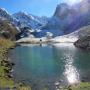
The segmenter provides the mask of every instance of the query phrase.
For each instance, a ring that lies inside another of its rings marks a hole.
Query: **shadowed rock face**
[[[80,29],[76,31],[78,31],[77,34],[79,35],[79,39],[74,43],[75,46],[81,48],[86,49],[90,49],[90,25],[88,25],[88,26],[80,28]]]
[[[73,44],[75,45],[75,46],[83,49],[87,49],[88,50],[89,49],[90,51],[90,36],[86,36],[82,38],[81,38]]]

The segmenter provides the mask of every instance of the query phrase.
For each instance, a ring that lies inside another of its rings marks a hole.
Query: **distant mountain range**
[[[11,15],[18,20],[20,21],[18,22],[20,22],[22,27],[30,27],[34,29],[36,29],[43,25],[47,23],[47,17],[40,17],[36,16],[23,12],[18,12],[18,13]]]
[[[34,33],[35,37],[42,37],[46,35],[46,32],[51,32],[55,38],[55,36],[58,36],[68,34],[77,30],[84,26],[86,26],[90,25],[90,0],[82,0],[81,2],[75,5],[71,6],[70,6],[65,3],[60,3],[62,4],[57,5],[55,12],[51,18],[43,17],[34,16],[34,15],[23,12],[19,12],[12,15],[8,13],[5,9],[0,8],[0,17],[1,21],[4,20],[8,20],[11,24],[15,25],[16,28],[18,28],[18,31],[22,32],[22,30],[23,30],[27,28],[32,30],[32,29],[36,30]],[[41,30],[38,33],[37,30]],[[25,33],[26,33],[28,32],[23,32]]]

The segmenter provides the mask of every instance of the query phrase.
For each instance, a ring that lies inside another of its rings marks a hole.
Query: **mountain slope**
[[[80,33],[80,37],[79,38],[74,44],[75,46],[81,48],[85,49],[89,49],[90,51],[90,25],[88,26],[80,29],[82,30],[78,33]]]
[[[56,7],[56,8],[55,12],[52,18],[50,18],[46,26],[43,27],[42,30],[46,30],[46,29],[50,30],[54,35],[55,33],[56,32],[57,32],[55,36],[64,35],[65,33],[66,30],[67,32],[66,27],[70,24],[71,24],[78,15],[77,11],[73,8],[72,8],[66,4],[64,3],[60,4]],[[53,32],[52,30],[53,28]]]
[[[56,34],[55,36],[68,34],[75,31],[84,26],[90,25],[90,0],[82,0],[81,2],[72,6],[70,6],[64,3],[60,4],[57,6],[54,14],[52,18],[50,18],[47,24],[45,24],[47,25],[43,27],[42,30],[47,30],[47,29],[54,34]],[[55,33],[56,32],[58,33]]]
[[[20,26],[20,22],[15,18],[6,11],[5,9],[1,8],[0,9],[0,19],[5,20],[7,20],[11,23],[15,25],[18,29],[20,32],[19,28]]]
[[[6,20],[1,20],[0,18],[0,37],[2,37],[8,39],[15,40],[16,38],[17,33],[18,35],[18,30],[17,29],[10,21]]]
[[[51,40],[53,42],[75,42],[79,39],[84,38],[82,37],[86,37],[90,35],[90,25],[83,27],[77,30],[76,31],[66,35],[56,37]]]
[[[21,27],[29,27],[35,29],[36,29],[43,25],[44,24],[46,24],[47,20],[47,18],[43,17],[41,18],[27,13],[23,12],[19,12],[15,14],[13,14],[13,17],[20,21],[21,25]]]
[[[0,18],[9,20],[10,21],[14,19],[11,17],[11,16],[5,9],[1,8],[0,9]]]

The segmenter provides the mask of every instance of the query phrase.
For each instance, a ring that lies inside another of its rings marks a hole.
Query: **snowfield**
[[[74,43],[75,42],[80,38],[84,36],[88,36],[86,35],[90,34],[90,28],[89,30],[90,26],[90,25],[85,27],[84,27],[76,31],[66,35],[60,36],[54,37],[56,38],[48,39],[47,37],[37,38],[33,37],[35,38],[28,37],[26,38],[23,38],[17,41],[18,42],[28,42],[33,43],[31,42],[38,43],[43,43],[47,42],[56,43]],[[49,36],[50,36],[50,35],[49,34]]]
[[[65,36],[60,36],[56,37],[51,40],[52,42],[61,43],[73,43],[77,41],[79,39],[77,37],[73,36],[63,35]]]
[[[26,42],[31,43],[43,43],[47,42],[56,43],[73,43],[78,40],[78,35],[76,33],[75,31],[75,33],[67,34],[68,35],[58,36],[56,37],[51,39],[47,39],[47,37],[38,38],[34,38],[33,36],[33,38],[29,37],[23,38],[15,42],[20,43],[28,43]]]
[[[29,37],[23,38],[22,38],[15,42],[20,43],[29,43],[33,44],[40,43],[44,43],[48,41],[45,37],[41,38],[36,38],[32,37],[34,38]]]

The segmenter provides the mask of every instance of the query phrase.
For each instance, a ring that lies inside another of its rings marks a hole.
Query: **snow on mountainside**
[[[23,12],[19,12],[15,14],[13,14],[13,17],[20,21],[20,22],[23,28],[24,27],[30,27],[34,29],[36,29],[43,25],[44,24],[46,24],[47,20],[47,18],[45,17],[41,17],[41,18],[27,13]]]
[[[4,20],[8,20],[9,21],[13,24],[18,28],[20,28],[29,27],[33,29],[37,29],[46,24],[48,19],[47,17],[40,17],[29,14],[22,12],[21,12],[11,15],[4,9],[2,8],[0,8],[0,19]]]
[[[9,20],[13,20],[13,19],[9,13],[3,8],[0,8],[0,18],[6,19]]]
[[[3,20],[7,20],[13,24],[13,26],[14,24],[19,31],[19,25],[20,25],[18,20],[16,18],[12,17],[13,16],[9,14],[4,8],[0,8],[0,19]]]
[[[66,42],[70,42],[71,43],[72,42],[73,43],[77,41],[78,39],[86,36],[90,36],[90,25],[83,27],[72,33],[65,35],[56,37],[51,40],[53,42],[64,42],[62,43]]]
[[[90,36],[90,25],[83,27],[76,31],[72,33],[66,35],[60,36],[54,37],[56,38],[49,39],[46,37],[39,38],[31,37],[23,38],[17,41],[19,43],[23,43],[21,42],[26,43],[44,43],[48,42],[55,43],[73,43],[77,41],[78,39],[86,36]],[[41,40],[42,40],[42,41],[41,42]]]

